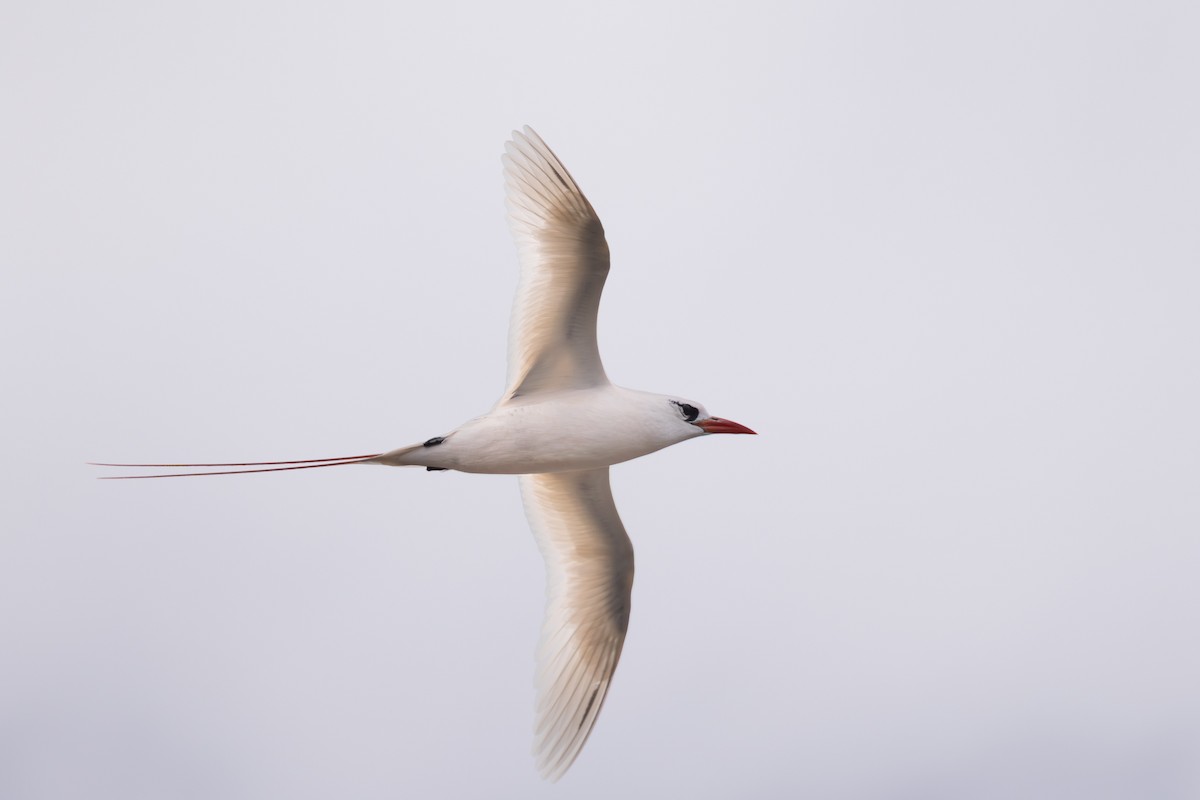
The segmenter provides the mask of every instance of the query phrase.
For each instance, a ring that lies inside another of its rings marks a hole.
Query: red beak
[[[713,417],[692,423],[709,433],[750,434],[754,434],[756,432],[734,421]]]

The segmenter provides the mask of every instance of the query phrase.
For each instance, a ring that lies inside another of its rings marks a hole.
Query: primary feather
[[[585,388],[608,383],[597,346],[596,325],[599,302],[609,268],[609,250],[599,218],[564,166],[534,131],[526,125],[523,133],[514,131],[503,158],[509,221],[519,251],[520,277],[510,323],[507,398],[543,391]]]
[[[571,472],[522,475],[520,482],[527,517],[547,566],[547,608],[538,650],[537,689],[534,754],[543,777],[555,780],[574,763],[600,712],[623,646],[629,618],[634,566],[633,548],[613,502],[607,468]]]

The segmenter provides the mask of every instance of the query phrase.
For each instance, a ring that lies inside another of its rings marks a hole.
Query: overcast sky
[[[1200,13],[1194,3],[592,3],[46,2],[6,4],[0,22],[0,342],[5,386],[0,551],[0,795],[8,800],[259,800],[263,798],[820,798],[824,800],[1189,800],[1200,795],[1200,117]],[[599,320],[605,366],[617,384],[691,397],[761,433],[688,442],[613,470],[614,495],[639,557],[629,636],[609,700],[582,758],[558,785],[541,783],[530,759],[533,657],[543,605],[543,571],[512,478],[362,467],[186,481],[97,482],[84,461],[267,460],[372,453],[433,437],[488,409],[503,388],[506,327],[517,262],[504,219],[499,155],[510,129],[532,124],[571,170],[605,222],[614,261]]]

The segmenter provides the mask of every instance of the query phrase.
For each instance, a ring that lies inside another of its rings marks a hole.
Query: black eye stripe
[[[690,404],[672,400],[671,402],[678,407],[687,422],[694,422],[697,418],[699,414],[698,409]]]

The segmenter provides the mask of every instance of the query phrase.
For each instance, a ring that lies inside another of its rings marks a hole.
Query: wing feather
[[[612,500],[608,468],[573,472],[521,475],[520,480],[526,512],[547,567],[547,609],[537,656],[538,662],[535,683],[537,691],[534,753],[542,776],[555,781],[570,767],[584,745],[600,711],[620,656],[628,624],[634,565],[632,547]]]
[[[523,133],[514,131],[503,158],[510,226],[519,251],[520,278],[510,324],[506,399],[533,393],[598,386],[608,382],[598,351],[596,325],[599,302],[609,268],[609,252],[602,225],[593,208],[561,162],[532,129],[526,126]]]

